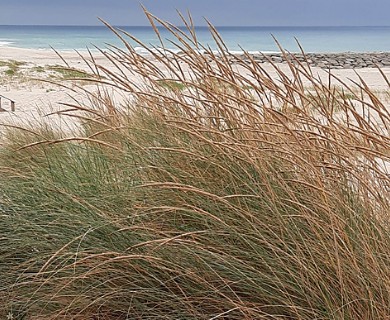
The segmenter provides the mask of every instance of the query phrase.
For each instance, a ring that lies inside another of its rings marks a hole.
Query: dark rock
[[[286,59],[291,62],[296,63],[306,63],[313,67],[318,67],[328,69],[355,68],[364,68],[368,67],[372,68],[377,66],[381,67],[390,66],[390,52],[366,53],[361,53],[346,52],[342,53],[331,53],[327,54],[321,53],[309,53],[305,55],[299,53],[289,56],[284,57],[281,53],[276,53],[270,54],[265,57],[261,54],[253,55],[252,58],[258,63],[264,63],[270,61],[277,63],[287,63]],[[243,55],[238,55],[237,58],[243,60],[248,63],[250,61]]]
[[[272,57],[272,61],[277,62],[282,62],[283,60],[283,58],[281,57],[274,56],[276,57]]]

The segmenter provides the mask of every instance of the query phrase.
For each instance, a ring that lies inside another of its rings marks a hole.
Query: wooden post
[[[0,111],[6,111],[6,110],[2,108],[2,98],[9,101],[10,103],[11,108],[11,112],[14,112],[16,108],[15,107],[15,103],[16,105],[15,101],[12,100],[2,95],[0,95]]]

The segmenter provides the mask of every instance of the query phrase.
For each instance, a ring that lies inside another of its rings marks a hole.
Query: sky
[[[98,16],[113,25],[125,25],[136,26],[149,24],[141,8],[141,3],[151,12],[155,15],[174,24],[180,24],[176,10],[183,12],[190,11],[196,25],[205,25],[205,17],[215,26],[355,26],[381,26],[390,25],[390,0],[0,0],[0,25],[100,25]]]

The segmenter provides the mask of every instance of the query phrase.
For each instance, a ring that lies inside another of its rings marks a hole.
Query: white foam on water
[[[236,55],[238,55],[246,53],[253,55],[268,54],[278,54],[281,52],[279,51],[274,51],[258,50],[254,51],[252,50],[248,51],[236,50],[230,50],[229,53]]]
[[[12,46],[10,45],[14,44],[14,42],[6,40],[0,40],[0,47]]]
[[[165,48],[154,48],[146,49],[143,47],[134,47],[135,52],[141,55],[151,55],[152,53],[159,54],[164,53],[170,55],[168,54],[173,54],[178,53],[181,51],[177,49],[172,49],[168,48],[164,49]]]

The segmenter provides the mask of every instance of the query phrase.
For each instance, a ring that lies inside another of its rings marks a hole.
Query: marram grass
[[[289,54],[289,75],[273,65],[276,76],[271,76],[249,56],[232,64],[233,57],[225,51],[222,40],[211,26],[211,31],[220,49],[219,56],[204,48],[208,54],[200,55],[196,49],[202,49],[189,25],[189,36],[147,13],[152,24],[161,23],[176,36],[176,44],[185,54],[152,51],[154,61],[139,55],[125,42],[128,35],[113,29],[127,46],[126,51],[115,47],[103,53],[114,67],[108,70],[93,60],[90,65],[95,74],[91,79],[101,90],[86,92],[93,106],[73,104],[67,112],[80,120],[83,128],[72,135],[49,128],[50,124],[30,130],[7,129],[0,152],[1,183],[0,206],[0,317],[14,319],[356,319],[390,319],[390,179],[388,169],[390,144],[389,137],[390,115],[388,110],[362,80],[357,91],[346,86],[336,91],[330,83],[320,82],[306,65],[302,65]],[[108,87],[125,99],[119,103],[105,93]]]

